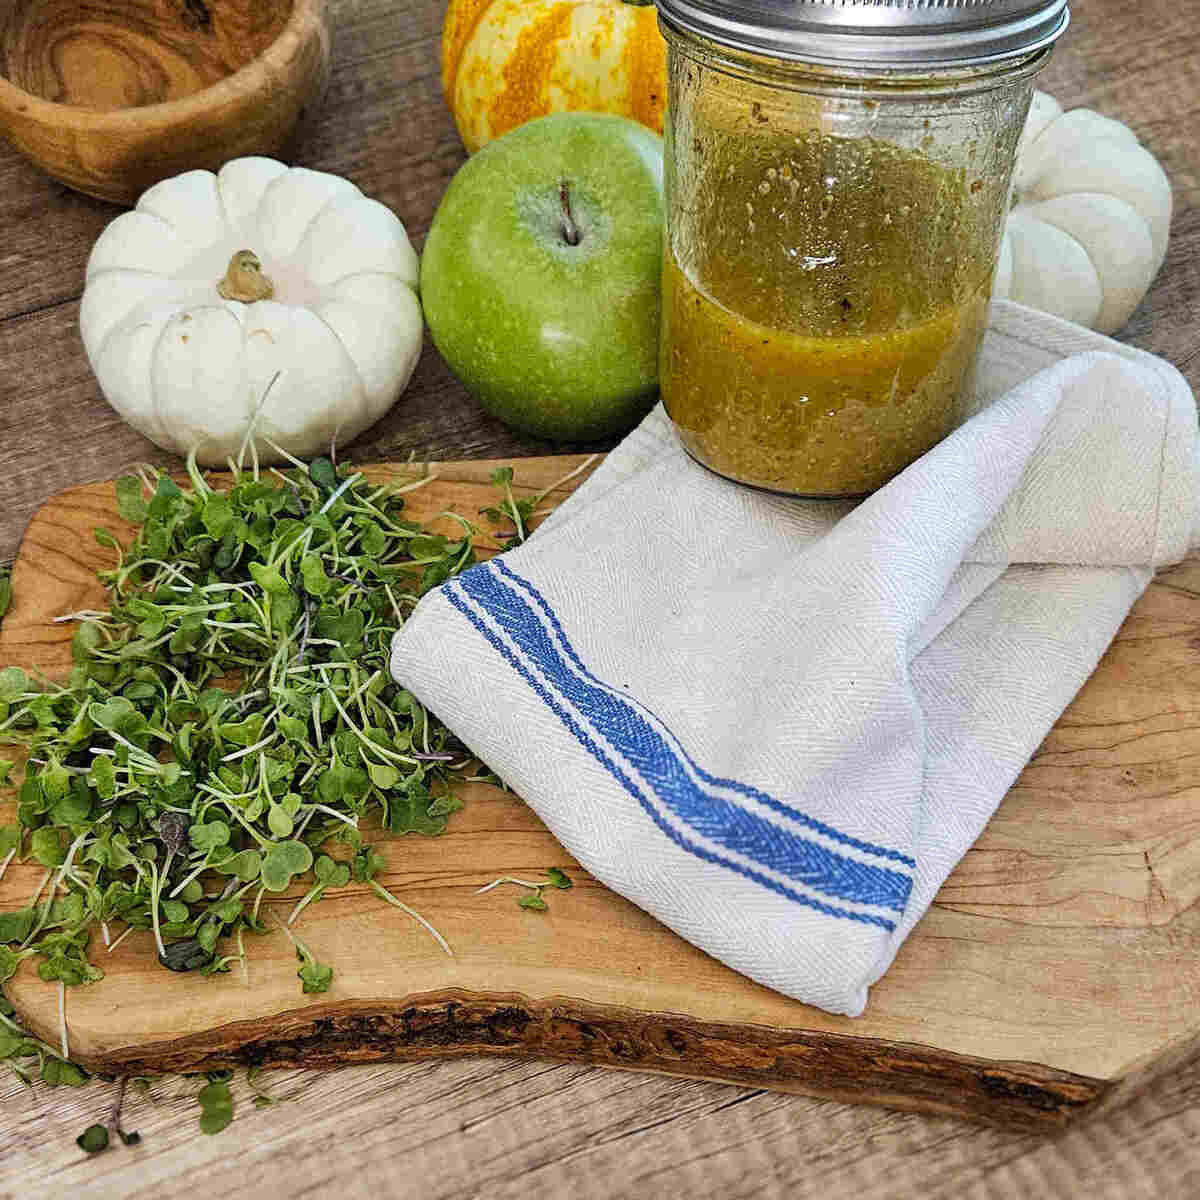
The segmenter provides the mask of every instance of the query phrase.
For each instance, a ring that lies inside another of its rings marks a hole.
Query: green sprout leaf
[[[320,855],[314,865],[314,875],[319,884],[326,886],[343,887],[350,881],[350,865],[343,863],[337,863],[327,855]]]
[[[430,815],[430,809],[433,799],[421,780],[417,778],[409,780],[403,793],[389,799],[389,829],[394,835],[413,832],[427,836],[437,836],[445,830],[446,817]]]
[[[24,671],[16,667],[8,667],[0,671],[0,702],[12,704],[29,690],[29,682]]]
[[[388,790],[394,787],[399,781],[401,776],[399,770],[390,764],[369,763],[367,769],[371,780],[374,785],[382,790]]]
[[[262,882],[269,892],[284,892],[290,884],[293,877],[306,871],[312,866],[313,858],[311,849],[303,842],[291,840],[276,843],[268,849],[262,860],[261,872]]]
[[[301,577],[306,592],[315,597],[319,598],[328,594],[333,589],[333,582],[326,574],[323,567],[321,556],[314,554],[308,554],[301,560]]]
[[[234,508],[228,497],[221,495],[213,495],[203,505],[201,517],[206,532],[214,539],[220,541],[230,529],[235,519]]]
[[[230,826],[220,819],[192,825],[189,830],[189,838],[193,846],[199,851],[210,851],[229,843],[231,832]]]
[[[291,594],[290,586],[277,569],[252,561],[249,565],[249,570],[252,577],[266,593],[272,596],[287,596]]]
[[[115,771],[112,760],[105,756],[98,756],[93,762],[89,777],[89,783],[94,787],[101,798],[105,800],[112,799],[116,791],[116,780]]]
[[[272,834],[278,838],[289,838],[293,830],[294,824],[292,818],[280,804],[271,804],[268,811],[268,825]]]
[[[142,480],[135,475],[121,476],[115,483],[115,489],[119,512],[123,519],[134,524],[142,524],[149,516],[149,506],[145,498]]]
[[[21,943],[31,934],[36,917],[34,909],[30,908],[24,908],[0,913],[0,945],[7,943]]]
[[[211,1135],[221,1132],[231,1123],[234,1115],[234,1101],[227,1082],[209,1082],[196,1096],[202,1111],[199,1123],[202,1132]]]
[[[213,869],[223,874],[236,876],[243,882],[249,882],[259,877],[262,870],[262,856],[255,850],[246,850],[213,863]]]
[[[65,860],[65,852],[61,844],[57,830],[49,825],[35,830],[30,838],[30,855],[44,867],[57,867]]]
[[[324,491],[331,492],[338,486],[337,474],[332,462],[327,458],[320,457],[313,460],[309,467],[308,475],[311,481]]]
[[[302,991],[308,994],[323,993],[329,990],[333,976],[333,968],[315,961],[301,966],[297,973],[302,982]]]
[[[101,1124],[92,1124],[83,1133],[76,1138],[76,1144],[83,1150],[90,1154],[98,1153],[108,1148],[109,1142],[109,1136],[107,1128]]]
[[[0,943],[0,985],[13,977],[19,964],[21,956],[7,946]]]

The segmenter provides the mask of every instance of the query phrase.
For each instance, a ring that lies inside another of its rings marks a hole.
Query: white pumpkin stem
[[[271,298],[275,292],[272,280],[262,272],[260,259],[251,251],[243,249],[238,251],[232,256],[225,275],[217,284],[217,291],[223,299],[240,301],[247,304]]]

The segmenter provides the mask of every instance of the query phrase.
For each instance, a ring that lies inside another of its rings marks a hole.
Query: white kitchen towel
[[[1155,569],[1187,555],[1197,520],[1197,416],[1190,387],[1167,363],[1034,311],[1003,302],[994,307],[975,394],[976,416],[880,491],[857,504],[791,500],[746,489],[710,474],[685,456],[661,410],[655,410],[526,544],[449,582],[423,599],[395,639],[391,671],[537,812],[586,870],[710,954],[761,983],[830,1011],[854,1015],[1049,729],[1089,675]]]

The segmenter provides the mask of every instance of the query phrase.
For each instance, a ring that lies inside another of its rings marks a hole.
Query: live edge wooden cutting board
[[[156,964],[150,935],[130,935],[111,956],[96,948],[107,978],[67,994],[71,1055],[90,1067],[120,1073],[192,1070],[243,1063],[303,1065],[473,1054],[525,1054],[680,1074],[972,1117],[1015,1126],[1053,1127],[1115,1102],[1200,1048],[1200,573],[1195,560],[1164,573],[1139,602],[1095,675],[1067,711],[872,994],[863,1018],[836,1018],[758,987],[702,954],[581,872],[519,799],[479,785],[441,839],[404,838],[389,845],[386,886],[435,922],[456,952],[448,959],[418,925],[355,886],[331,893],[302,917],[303,937],[337,970],[333,990],[311,1002],[300,993],[293,951],[281,935],[252,939],[249,987],[236,974],[210,979],[166,972]],[[61,676],[69,665],[70,626],[52,617],[104,603],[94,572],[110,560],[91,534],[98,523],[122,532],[111,484],[78,487],[51,500],[32,521],[14,571],[14,606],[0,630],[0,665],[18,664]],[[486,480],[495,463],[437,464],[438,480],[412,495],[412,513],[423,521],[450,507],[472,517],[495,496]],[[520,910],[510,889],[473,894],[499,874],[536,875],[554,864],[572,870],[574,891],[553,894],[547,914]],[[44,1038],[58,1042],[57,992],[26,965],[9,988],[20,1015]],[[582,460],[549,457],[518,462],[518,484],[545,487]],[[0,884],[0,909],[25,904],[42,871],[14,864]],[[285,915],[295,896],[271,903]]]

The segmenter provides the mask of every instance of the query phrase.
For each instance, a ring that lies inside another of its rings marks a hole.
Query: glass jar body
[[[687,451],[702,464],[738,482],[801,496],[853,496],[876,490],[962,422],[984,328],[1016,151],[1032,92],[1032,81],[1048,50],[996,66],[902,75],[811,66],[734,52],[665,23],[669,79],[665,180],[667,217],[660,375],[663,402]]]

